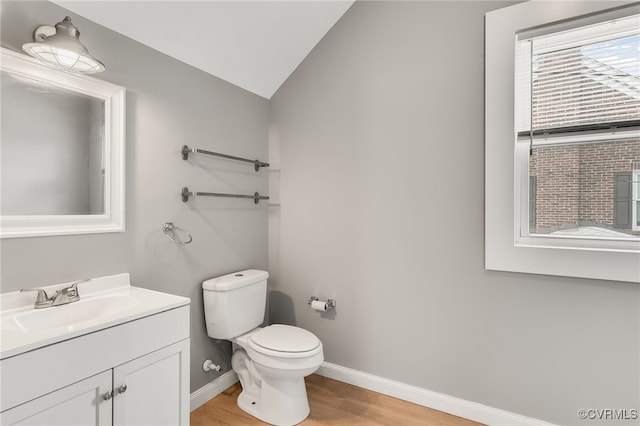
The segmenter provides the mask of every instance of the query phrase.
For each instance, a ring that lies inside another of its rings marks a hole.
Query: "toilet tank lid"
[[[247,286],[263,280],[267,279],[269,275],[267,271],[249,269],[213,278],[203,282],[202,286],[204,290],[215,291],[228,291]]]

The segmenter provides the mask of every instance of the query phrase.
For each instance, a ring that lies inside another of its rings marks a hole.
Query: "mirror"
[[[0,211],[2,215],[71,215],[104,214],[104,190],[102,157],[104,117],[104,101],[54,86],[0,71],[0,80],[3,105],[9,106],[1,110],[1,124],[2,155],[0,164],[1,176],[1,196]]]
[[[124,132],[125,88],[90,77],[71,74],[52,69],[25,55],[2,48],[0,66],[0,78],[2,98],[0,146],[0,238],[124,231]]]

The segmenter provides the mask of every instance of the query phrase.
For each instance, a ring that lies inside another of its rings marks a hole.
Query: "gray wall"
[[[316,333],[324,343],[326,361],[497,408],[561,424],[578,424],[578,408],[637,408],[640,397],[640,286],[635,284],[484,271],[484,80],[484,12],[508,5],[503,2],[356,2],[271,100],[270,156],[280,163],[280,206],[270,207],[271,321],[297,324]],[[337,298],[336,316],[321,317],[304,303],[310,295]]]
[[[217,192],[267,193],[267,172],[257,173],[248,165],[194,155],[187,161],[182,160],[180,150],[183,144],[226,153],[263,159],[267,157],[268,101],[193,68],[47,2],[3,2],[1,21],[3,46],[19,51],[23,42],[31,41],[33,31],[39,24],[53,25],[69,14],[82,34],[81,39],[93,54],[106,64],[107,71],[96,77],[127,87],[126,191],[126,232],[122,233],[34,238],[2,239],[1,278],[2,292],[129,271],[133,285],[191,297],[191,390],[196,390],[221,373],[205,373],[200,369],[204,360],[210,358],[217,363],[224,361],[214,342],[205,334],[200,283],[206,278],[250,267],[263,269],[267,268],[267,207],[262,203],[257,206],[248,200],[202,198],[183,203],[179,196],[182,186],[188,186],[193,190]],[[192,232],[194,240],[190,245],[178,246],[161,235],[161,224],[169,221]]]

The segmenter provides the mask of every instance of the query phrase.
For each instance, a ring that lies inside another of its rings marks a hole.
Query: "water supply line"
[[[222,366],[214,364],[210,359],[208,359],[204,361],[203,366],[203,370],[207,372],[210,371],[220,371]]]

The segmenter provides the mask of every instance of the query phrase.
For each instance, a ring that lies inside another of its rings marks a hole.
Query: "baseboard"
[[[238,382],[238,378],[235,372],[230,370],[202,387],[191,394],[190,399],[190,412],[195,410],[234,384]]]
[[[469,401],[388,379],[326,362],[324,361],[316,373],[323,376],[420,405],[441,411],[488,425],[521,426],[554,426],[551,423]],[[192,393],[190,397],[190,412],[195,410],[234,384],[238,382],[238,377],[233,371],[229,371]]]
[[[321,366],[316,372],[317,374],[383,394],[454,415],[489,425],[520,426],[553,426],[549,423],[502,410],[410,385],[329,363],[324,361]]]

